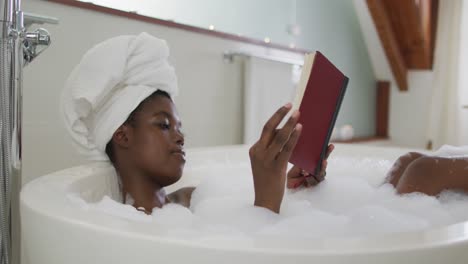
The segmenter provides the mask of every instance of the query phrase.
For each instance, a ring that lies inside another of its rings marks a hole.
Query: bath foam
[[[144,222],[147,231],[162,236],[212,245],[227,245],[241,241],[246,246],[257,237],[280,241],[278,245],[284,248],[286,240],[289,247],[300,245],[304,240],[329,238],[375,236],[391,233],[414,231],[461,222],[468,219],[468,195],[452,192],[443,192],[439,199],[421,194],[397,195],[393,187],[388,184],[382,184],[386,173],[393,162],[388,160],[356,156],[355,157],[335,155],[330,158],[327,179],[319,185],[313,188],[286,191],[279,216],[266,209],[253,206],[253,185],[249,162],[216,164],[209,161],[198,166],[209,167],[209,172],[199,184],[193,194],[190,209],[174,204],[169,204],[160,209],[154,209],[152,215],[145,215],[133,208],[115,201],[107,197],[96,203],[86,202],[75,193],[68,196],[78,210],[94,210],[133,222]]]

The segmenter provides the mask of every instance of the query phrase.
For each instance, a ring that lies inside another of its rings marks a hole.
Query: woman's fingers
[[[336,147],[332,144],[330,144],[327,149],[327,152],[325,156],[325,160],[328,159],[328,158],[334,149]]]
[[[304,174],[302,169],[299,167],[294,165],[289,171],[287,175],[287,188],[291,189],[299,187],[305,180]]]
[[[260,146],[266,149],[270,144],[273,139],[279,132],[275,133],[276,129],[282,120],[286,115],[292,107],[291,103],[287,103],[287,104],[277,110],[273,115],[265,124],[262,131],[261,136],[258,142]]]
[[[325,179],[327,166],[328,166],[328,161],[324,158],[321,165],[321,169],[318,175],[314,175],[310,174],[296,166],[295,166],[289,171],[288,175],[287,188],[292,189],[297,188],[301,186],[308,187],[317,185]],[[329,147],[328,156],[333,150],[333,145],[330,145]]]
[[[317,176],[311,175],[309,175],[306,179],[305,185],[306,187],[313,186],[314,186],[320,183],[322,181],[318,179]]]
[[[274,160],[290,140],[293,132],[296,128],[296,126],[299,116],[299,112],[295,110],[284,126],[278,131],[270,144],[268,148],[270,158]]]
[[[302,169],[297,166],[294,165],[289,171],[287,175],[288,179],[297,178],[302,177],[303,175],[302,173]]]
[[[328,166],[328,162],[327,160],[331,153],[334,149],[334,145],[332,144],[330,144],[327,149],[327,153],[326,154],[325,159],[322,160],[321,169],[319,173],[317,175],[313,175],[313,180],[310,179],[307,181],[313,185],[315,182],[315,184],[319,183],[325,179],[327,166]]]
[[[301,175],[300,177],[292,178],[288,179],[287,184],[287,188],[292,189],[294,189],[302,185],[303,185],[306,180],[304,176]]]
[[[287,188],[292,189],[297,188],[301,186],[307,187],[314,186],[318,184],[324,180],[326,175],[326,171],[328,164],[327,160],[330,155],[334,149],[334,145],[330,144],[327,149],[327,152],[324,160],[322,160],[321,168],[320,172],[316,175],[312,175],[296,166],[293,166],[288,173]]]
[[[295,189],[301,186],[307,187],[314,186],[320,183],[323,179],[322,177],[321,181],[318,177],[308,173],[304,171],[301,171],[298,175],[298,176],[289,178],[287,184],[287,188],[291,189]]]
[[[302,131],[302,125],[300,124],[296,124],[291,134],[291,135],[286,143],[283,147],[281,151],[277,156],[277,158],[276,158],[280,165],[281,164],[286,164],[288,161],[295,146]]]
[[[318,175],[315,175],[315,179],[319,182],[323,181],[326,175],[326,171],[328,163],[327,160],[324,160],[322,161],[321,170]]]

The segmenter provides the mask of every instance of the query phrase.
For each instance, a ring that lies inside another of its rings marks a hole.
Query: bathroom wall
[[[298,46],[313,50],[320,50],[339,68],[350,78],[348,88],[335,127],[341,127],[346,124],[351,124],[354,128],[355,137],[375,136],[375,114],[376,80],[360,26],[352,1],[332,0],[322,0],[318,1],[300,0],[297,4],[297,15],[298,23],[303,29],[303,36],[298,39]]]
[[[195,26],[207,29],[211,26],[216,30],[263,40],[267,36],[272,42],[287,45],[294,41],[287,31],[287,25],[294,22],[294,4],[295,0],[226,0],[222,1],[214,0],[173,0],[169,1],[163,0],[141,0],[137,1],[131,0],[92,0],[94,4],[100,5],[126,11],[137,12],[138,14]],[[326,0],[319,0],[315,6],[325,3],[326,6]],[[311,1],[300,1],[296,4],[306,4]]]
[[[170,61],[176,69],[179,79],[180,95],[175,101],[183,120],[187,146],[192,147],[237,144],[241,143],[243,130],[242,73],[242,64],[237,60],[232,65],[223,61],[222,53],[227,50],[244,50],[301,58],[300,54],[276,50],[263,47],[165,27],[115,16],[39,0],[24,0],[23,11],[57,17],[60,21],[60,25],[45,25],[52,35],[52,45],[34,62],[25,68],[24,77],[23,183],[47,173],[86,162],[73,148],[60,120],[58,102],[61,90],[67,76],[86,50],[102,40],[121,34],[134,34],[144,31],[167,40],[171,50]],[[305,23],[310,25],[310,39],[304,39],[302,45],[311,50],[322,49],[341,68],[350,76],[351,82],[337,124],[350,123],[355,126],[357,136],[374,135],[374,78],[352,5],[346,3],[342,5],[337,1],[321,1],[315,6],[307,1],[299,1],[298,5],[305,4],[298,10],[309,8],[311,13],[318,13],[320,9],[336,17],[333,21],[324,14],[322,24],[309,17],[304,18]]]
[[[217,30],[261,40],[267,38],[272,42],[288,46],[293,46],[312,51],[319,50],[335,63],[350,79],[347,95],[343,103],[343,108],[337,121],[337,126],[340,127],[345,124],[352,124],[356,137],[374,136],[375,118],[375,79],[357,16],[352,2],[339,0],[241,0],[227,0],[223,1],[211,0],[173,0],[169,1],[159,0],[122,0],[118,1],[108,0],[94,0],[93,3],[126,11],[130,11],[147,16],[170,20],[207,29],[212,25]],[[287,29],[290,24],[297,24],[301,32],[297,35],[290,34]]]

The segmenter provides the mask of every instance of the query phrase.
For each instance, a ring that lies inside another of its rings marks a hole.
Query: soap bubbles
[[[393,161],[369,157],[333,155],[330,159],[326,180],[314,187],[286,191],[279,215],[263,208],[253,206],[254,192],[249,163],[229,161],[229,168],[222,169],[222,163],[213,168],[199,171],[206,174],[193,193],[190,208],[185,208],[176,204],[168,204],[161,208],[155,208],[150,216],[128,205],[121,204],[107,197],[96,203],[86,202],[76,194],[70,194],[68,198],[79,210],[98,212],[131,222],[142,223],[151,227],[148,232],[157,235],[193,241],[204,244],[228,245],[234,243],[248,245],[256,238],[265,238],[275,241],[290,241],[284,247],[293,247],[305,239],[321,239],[328,238],[374,236],[385,234],[420,230],[457,223],[468,219],[468,196],[457,192],[443,192],[439,199],[418,193],[398,195],[390,184],[384,184],[385,175]]]

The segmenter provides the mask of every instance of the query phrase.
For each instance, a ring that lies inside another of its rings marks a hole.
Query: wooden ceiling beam
[[[407,71],[406,63],[404,59],[394,30],[392,26],[392,23],[388,14],[385,6],[382,0],[367,0],[367,5],[374,22],[380,39],[384,49],[386,55],[388,60],[396,82],[398,86],[401,91],[408,91]]]
[[[406,64],[409,69],[432,69],[432,47],[431,10],[432,0],[382,0],[383,5],[392,25],[401,52]]]

